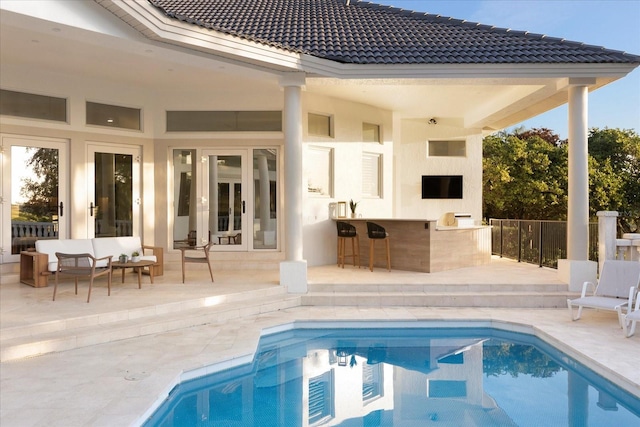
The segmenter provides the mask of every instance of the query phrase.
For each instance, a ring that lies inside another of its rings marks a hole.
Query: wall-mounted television
[[[422,199],[463,199],[463,177],[460,175],[422,175]]]

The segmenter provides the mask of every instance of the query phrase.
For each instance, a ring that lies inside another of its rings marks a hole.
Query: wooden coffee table
[[[154,261],[142,260],[143,261],[133,262],[129,261],[125,263],[122,263],[118,261],[112,261],[112,268],[122,268],[122,283],[124,283],[125,275],[125,270],[128,268],[137,268],[137,272],[138,282],[139,289],[141,289],[141,279],[142,271],[143,267],[152,266],[156,263]],[[153,268],[149,268],[150,283],[154,284]]]

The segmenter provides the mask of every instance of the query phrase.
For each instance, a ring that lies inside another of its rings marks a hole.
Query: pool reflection
[[[236,426],[393,426],[422,425],[471,426],[568,425],[575,426],[628,424],[640,421],[640,404],[637,398],[628,395],[533,337],[487,329],[461,331],[424,329],[409,331],[397,329],[353,330],[294,330],[263,338],[253,364],[235,368],[180,384],[146,425],[163,426],[231,425]]]

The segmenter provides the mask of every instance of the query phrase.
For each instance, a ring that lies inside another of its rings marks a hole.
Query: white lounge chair
[[[617,308],[618,315],[621,320],[623,330],[626,337],[631,337],[635,332],[637,322],[640,322],[640,295],[636,295],[637,288],[631,288],[629,295],[629,301],[633,301],[635,295],[635,305],[633,311],[629,311],[627,314],[623,314],[621,308]]]
[[[622,309],[626,308],[627,313],[631,302],[629,296],[630,288],[637,288],[640,281],[640,263],[631,261],[607,260],[604,263],[597,286],[596,285],[592,295],[587,295],[588,288],[595,285],[590,282],[584,282],[581,297],[573,300],[569,299],[567,301],[568,306],[572,320],[576,320],[580,319],[583,307],[587,307],[604,310],[617,311],[620,326],[623,327],[622,318]],[[578,307],[577,316],[573,317],[573,307]]]

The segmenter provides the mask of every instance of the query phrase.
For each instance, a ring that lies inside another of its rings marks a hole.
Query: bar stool
[[[337,249],[338,259],[338,266],[344,267],[345,258],[351,257],[353,261],[353,265],[356,266],[356,258],[357,260],[358,268],[360,268],[360,259],[359,240],[355,226],[343,221],[337,221],[337,225],[338,245]],[[351,247],[352,245],[351,255],[346,255],[346,243],[347,239],[351,240]]]
[[[369,241],[370,246],[369,263],[369,267],[372,272],[373,270],[374,261],[375,241],[378,240],[384,240],[386,245],[387,263],[387,268],[390,272],[390,253],[389,236],[385,229],[381,226],[375,223],[371,222],[366,222]]]

